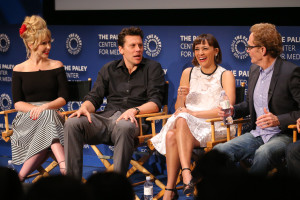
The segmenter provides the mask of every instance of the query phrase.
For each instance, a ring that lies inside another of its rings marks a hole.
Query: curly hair
[[[204,44],[206,40],[210,47],[211,46],[219,49],[219,51],[216,57],[215,58],[215,62],[216,64],[220,64],[222,61],[222,54],[221,49],[217,40],[213,35],[208,33],[209,34],[202,34],[196,37],[196,38],[193,42],[193,46],[192,48],[194,53],[196,45],[200,44]],[[198,66],[199,64],[195,56],[194,55],[192,62],[192,63],[194,66]]]
[[[260,46],[264,46],[267,50],[267,53],[274,58],[278,57],[282,52],[283,50],[282,42],[282,38],[280,34],[277,30],[275,26],[275,25],[267,23],[260,23],[254,25],[250,28],[250,32],[253,33],[254,39],[254,45]]]
[[[143,40],[144,35],[142,30],[138,27],[131,27],[127,28],[123,28],[119,34],[118,37],[118,46],[124,47],[123,46],[125,42],[125,36],[129,35],[134,36],[140,36]]]
[[[37,48],[45,38],[49,38],[51,41],[51,33],[49,29],[48,30],[47,25],[44,19],[37,15],[33,15],[31,16],[27,16],[22,24],[26,26],[26,30],[19,36],[22,38],[25,45],[27,54],[27,58],[29,58],[30,54],[30,51],[29,44],[32,44],[33,46],[33,50],[36,50]]]

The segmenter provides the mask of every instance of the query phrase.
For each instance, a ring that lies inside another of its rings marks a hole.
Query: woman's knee
[[[176,120],[176,126],[180,126],[185,125],[187,124],[186,119],[181,117],[178,117]]]
[[[171,145],[175,145],[177,143],[176,140],[176,132],[173,130],[171,130],[167,132],[166,137],[166,144],[167,146]]]

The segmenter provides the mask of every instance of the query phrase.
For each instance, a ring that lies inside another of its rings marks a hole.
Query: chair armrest
[[[75,113],[77,110],[73,110],[69,111],[65,111],[60,113],[65,117],[65,122],[68,118],[68,115]]]
[[[146,118],[146,121],[148,121],[161,120],[170,118],[172,115],[173,114],[169,114],[165,115],[162,115],[151,117]]]
[[[296,142],[297,140],[297,133],[298,135],[297,125],[296,124],[292,124],[288,126],[289,129],[293,129],[293,142]]]
[[[158,112],[154,113],[149,113],[143,114],[139,114],[134,117],[138,118],[142,118],[151,117],[165,115],[163,112]]]
[[[297,125],[295,124],[291,124],[293,125],[289,125],[288,128],[291,129],[297,129]]]
[[[0,114],[7,114],[17,112],[17,110],[15,109],[10,109],[12,110],[8,110],[0,111]]]
[[[63,115],[68,115],[72,114],[78,110],[70,110],[72,111],[66,111],[60,113]]]
[[[241,118],[239,119],[233,120],[233,123],[231,124],[226,125],[229,126],[227,125],[231,126],[229,125],[241,124],[245,123],[250,122],[251,119],[249,118],[245,119]],[[227,126],[223,123],[221,123],[222,126]]]
[[[13,113],[18,111],[16,109],[13,109],[9,110],[1,111],[0,114],[4,115],[5,125],[5,131],[2,132],[2,137],[4,141],[8,142],[10,139],[10,137],[13,133],[13,131],[9,129],[9,127],[8,114]]]
[[[212,122],[210,123],[215,122],[222,121],[222,119],[220,118],[210,118],[212,119],[207,119],[206,122]]]
[[[229,139],[230,130],[230,126],[232,125],[236,125],[238,126],[237,135],[238,136],[240,136],[242,133],[242,125],[245,123],[247,123],[251,121],[251,119],[250,118],[246,118],[246,119],[241,118],[239,119],[233,120],[233,123],[232,124],[228,124],[226,125],[223,123],[220,124],[223,126],[227,126],[227,136]]]

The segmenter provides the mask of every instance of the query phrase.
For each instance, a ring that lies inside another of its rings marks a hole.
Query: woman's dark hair
[[[209,34],[202,34],[198,36],[197,37],[194,41],[193,44],[193,52],[195,52],[195,46],[199,44],[205,44],[205,42],[206,40],[210,47],[211,46],[219,49],[217,56],[215,56],[215,62],[216,64],[220,64],[222,61],[222,53],[218,42],[215,37],[211,34],[207,33]],[[199,64],[194,54],[194,57],[192,61],[192,63],[194,66],[198,66]]]

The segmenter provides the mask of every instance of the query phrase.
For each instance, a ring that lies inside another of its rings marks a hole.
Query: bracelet
[[[135,107],[132,108],[134,109],[138,112],[136,113],[139,114],[140,110],[139,108]]]

